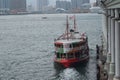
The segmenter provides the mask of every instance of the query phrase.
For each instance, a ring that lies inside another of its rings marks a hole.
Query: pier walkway
[[[106,60],[104,64],[99,66],[102,67],[100,72],[102,72],[101,75],[102,77],[102,73],[104,75],[105,72],[105,77],[107,73],[108,77],[108,78],[104,80],[120,80],[120,0],[97,0],[99,4],[103,9],[106,12],[102,15],[104,15],[104,19],[103,34],[103,42],[102,55],[106,56]],[[99,80],[103,80],[105,79],[101,79]],[[102,57],[100,60],[101,62]],[[103,72],[102,71],[103,68]]]

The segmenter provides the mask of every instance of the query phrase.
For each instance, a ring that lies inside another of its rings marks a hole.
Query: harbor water
[[[65,31],[66,23],[66,15],[68,14],[45,14],[25,15],[18,15],[0,16],[0,80],[96,80],[96,73],[97,75],[96,66],[96,44],[100,44],[100,40],[102,24],[102,15],[100,14],[92,14],[89,13],[85,14],[76,14],[77,27],[78,31],[82,32],[86,32],[88,36],[90,51],[90,58],[88,62],[84,64],[80,64],[79,66],[67,68],[59,68],[59,66],[55,67],[53,60],[54,54],[54,39],[58,37],[60,35]],[[70,28],[73,24],[73,22],[71,19],[70,22]],[[72,16],[72,13],[67,15]],[[45,18],[42,17],[47,17]]]

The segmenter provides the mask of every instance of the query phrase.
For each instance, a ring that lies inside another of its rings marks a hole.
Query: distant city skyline
[[[27,4],[29,5],[30,4],[35,4],[35,0],[27,0]],[[49,2],[50,4],[48,5],[55,5],[56,0],[49,0]],[[90,0],[90,3],[92,3],[96,1],[97,0]],[[70,1],[72,0],[67,0]]]

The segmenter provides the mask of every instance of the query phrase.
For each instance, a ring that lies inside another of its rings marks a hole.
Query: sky
[[[27,0],[27,4],[31,4],[35,3],[35,0]],[[49,0],[50,5],[55,5],[55,1],[57,0]],[[95,2],[97,0],[90,0],[91,3]],[[67,0],[69,1],[71,0]]]

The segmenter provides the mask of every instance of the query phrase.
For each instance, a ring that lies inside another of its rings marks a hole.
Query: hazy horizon
[[[27,4],[34,4],[35,2],[35,0],[27,0]],[[55,5],[55,1],[57,0],[49,0],[49,5]],[[96,1],[97,0],[90,0],[90,3],[92,3]],[[67,0],[69,1],[71,0]]]

